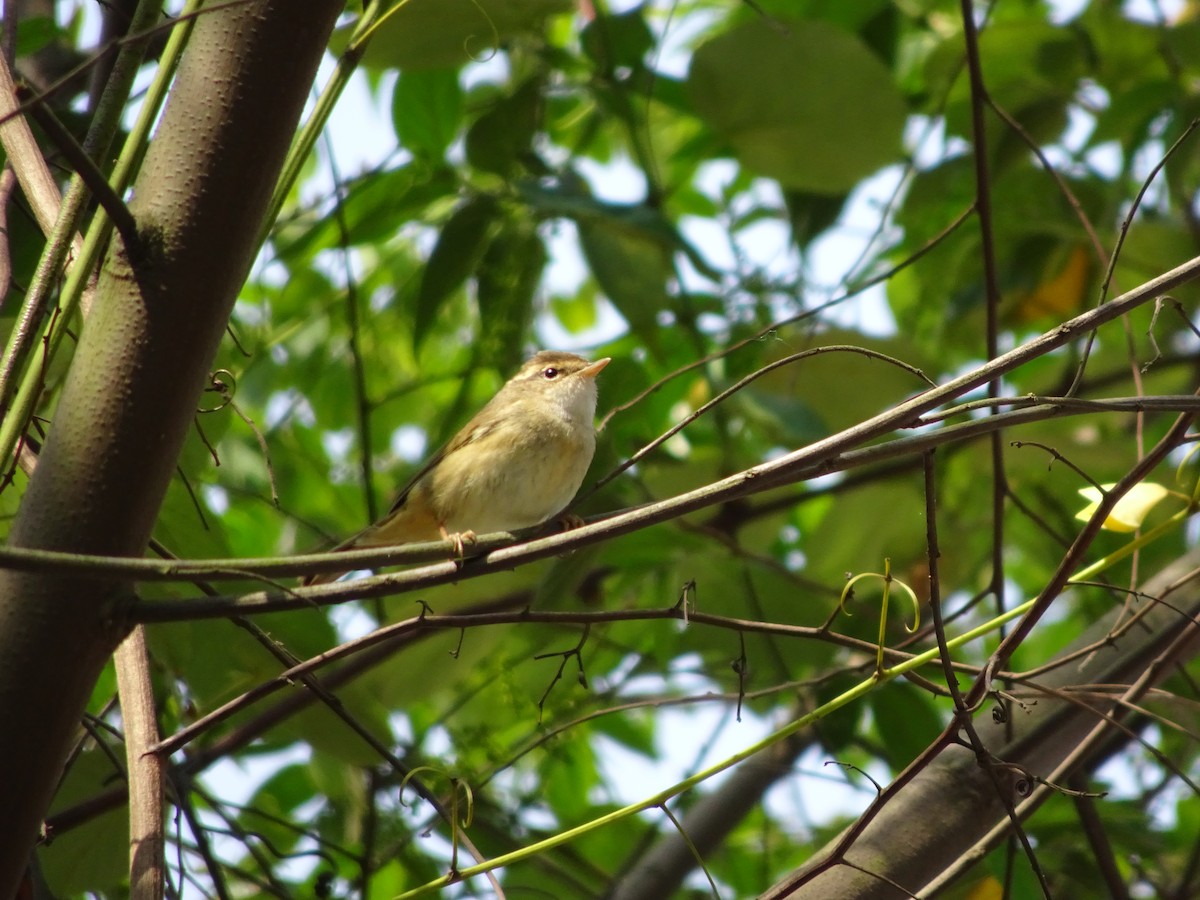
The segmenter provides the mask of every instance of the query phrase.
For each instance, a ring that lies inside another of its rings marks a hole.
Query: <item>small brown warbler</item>
[[[518,530],[542,524],[564,510],[574,497],[591,462],[595,447],[596,376],[611,361],[608,357],[592,363],[574,353],[542,351],[533,356],[467,424],[415,474],[384,518],[338,546],[337,551],[446,539],[454,542],[461,556],[464,543],[481,533]],[[305,585],[335,581],[344,571],[308,576]]]

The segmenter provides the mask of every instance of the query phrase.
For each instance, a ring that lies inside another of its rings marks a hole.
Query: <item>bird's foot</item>
[[[440,527],[439,529],[443,538],[452,543],[455,557],[461,564],[465,559],[465,548],[467,544],[473,543],[476,539],[476,533],[471,530],[450,534],[444,527]]]
[[[573,530],[582,527],[586,524],[585,520],[581,517],[572,513],[565,513],[558,518],[558,523],[562,531]]]

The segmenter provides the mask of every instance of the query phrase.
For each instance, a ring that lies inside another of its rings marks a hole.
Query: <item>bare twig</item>
[[[144,628],[137,626],[115,652],[116,671],[124,726],[129,789],[130,831],[130,897],[134,900],[159,900],[163,895],[165,863],[165,838],[163,812],[165,761],[147,750],[159,741],[157,721]]]

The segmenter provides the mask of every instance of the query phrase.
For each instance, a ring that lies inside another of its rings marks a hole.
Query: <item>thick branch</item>
[[[893,794],[845,852],[844,862],[829,856],[841,839],[835,840],[807,865],[763,896],[775,900],[809,898],[848,897],[863,900],[931,896],[929,887],[968,856],[973,859],[1008,833],[1006,803],[1015,805],[1020,816],[1028,815],[1053,789],[1022,779],[1011,770],[1003,776],[1010,789],[1007,798],[998,796],[990,776],[970,749],[956,742],[944,746],[905,786]],[[1120,701],[1132,701],[1196,648],[1200,607],[1199,554],[1195,552],[1168,567],[1143,589],[1150,598],[1140,622],[1076,664],[1064,665],[1042,676],[1037,683],[1053,690],[1080,684],[1132,684],[1135,697],[1087,698],[1074,703],[1048,696],[1037,697],[1037,704],[1013,712],[1009,723],[975,722],[977,729],[995,760],[1014,765],[1036,777],[1062,783],[1114,736],[1116,727],[1102,716],[1121,721],[1127,711]],[[1077,639],[1072,649],[1105,641],[1120,613],[1116,611]]]
[[[231,307],[253,258],[263,215],[340,4],[329,0],[306,4],[304,16],[287,0],[222,7],[200,17],[130,205],[148,252],[132,261],[117,246],[106,261],[92,315],[85,328],[41,460],[13,525],[10,542],[19,546],[119,555],[143,553]],[[126,631],[127,589],[115,581],[0,571],[0,719],[13,739],[0,742],[0,792],[8,814],[0,819],[0,898],[12,895],[61,772],[61,765],[98,672]]]

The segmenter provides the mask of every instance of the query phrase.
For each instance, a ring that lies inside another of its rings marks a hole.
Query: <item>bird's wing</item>
[[[494,429],[496,423],[494,415],[489,414],[493,404],[489,403],[448,442],[435,452],[409,480],[397,496],[390,508],[386,518],[394,514],[403,507],[413,488],[443,460],[463,447],[479,440]]]

